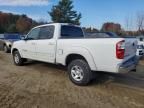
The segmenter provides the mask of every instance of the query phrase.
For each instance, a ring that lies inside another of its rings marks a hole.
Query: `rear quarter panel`
[[[80,55],[84,56],[91,68],[91,70],[96,71],[116,72],[117,72],[117,69],[118,65],[123,61],[116,58],[116,44],[117,42],[123,40],[120,38],[98,38],[96,39],[59,39],[57,43],[57,54],[56,59],[57,57],[57,62],[61,63],[65,65],[65,60],[68,55],[73,53],[78,54],[82,54]],[[62,54],[61,52],[62,50]]]

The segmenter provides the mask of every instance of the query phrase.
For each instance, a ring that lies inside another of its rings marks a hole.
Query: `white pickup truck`
[[[127,72],[132,70],[136,68],[137,63],[136,54],[137,41],[134,40],[115,37],[111,37],[106,34],[103,33],[104,37],[104,38],[100,37],[96,38],[86,37],[84,34],[82,29],[78,26],[69,24],[59,23],[52,23],[50,24],[42,25],[34,28],[28,33],[25,39],[18,41],[13,44],[11,52],[13,56],[13,58],[15,65],[21,66],[28,59],[39,61],[41,61],[54,64],[61,64],[68,67],[68,72],[70,80],[74,83],[78,85],[87,85],[91,80],[94,72],[98,71],[102,72],[121,73]]]

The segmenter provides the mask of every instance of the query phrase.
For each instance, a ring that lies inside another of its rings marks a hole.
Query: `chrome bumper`
[[[139,59],[136,55],[135,57],[133,57],[127,61],[123,63],[119,66],[118,72],[121,73],[127,73],[133,70],[136,70],[136,66],[137,66]]]

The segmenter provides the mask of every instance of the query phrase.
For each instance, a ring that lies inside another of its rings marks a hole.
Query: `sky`
[[[130,22],[132,22],[131,25],[131,29],[136,29],[136,17],[137,13],[143,12],[144,14],[144,0],[73,0],[74,4],[74,9],[82,14],[81,25],[87,27],[95,27],[99,29],[100,29],[103,23],[107,22],[111,22],[120,23],[124,29],[125,27],[126,29],[126,19],[129,19]],[[25,14],[30,17],[37,21],[41,20],[48,21],[48,22],[52,20],[48,14],[48,12],[51,10],[52,6],[57,4],[59,0],[0,0],[0,11],[6,12],[10,12],[16,14]]]

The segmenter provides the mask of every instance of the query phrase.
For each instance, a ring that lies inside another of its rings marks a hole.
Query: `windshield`
[[[5,39],[20,39],[20,35],[14,34],[16,35],[13,34],[11,35],[5,35]]]

